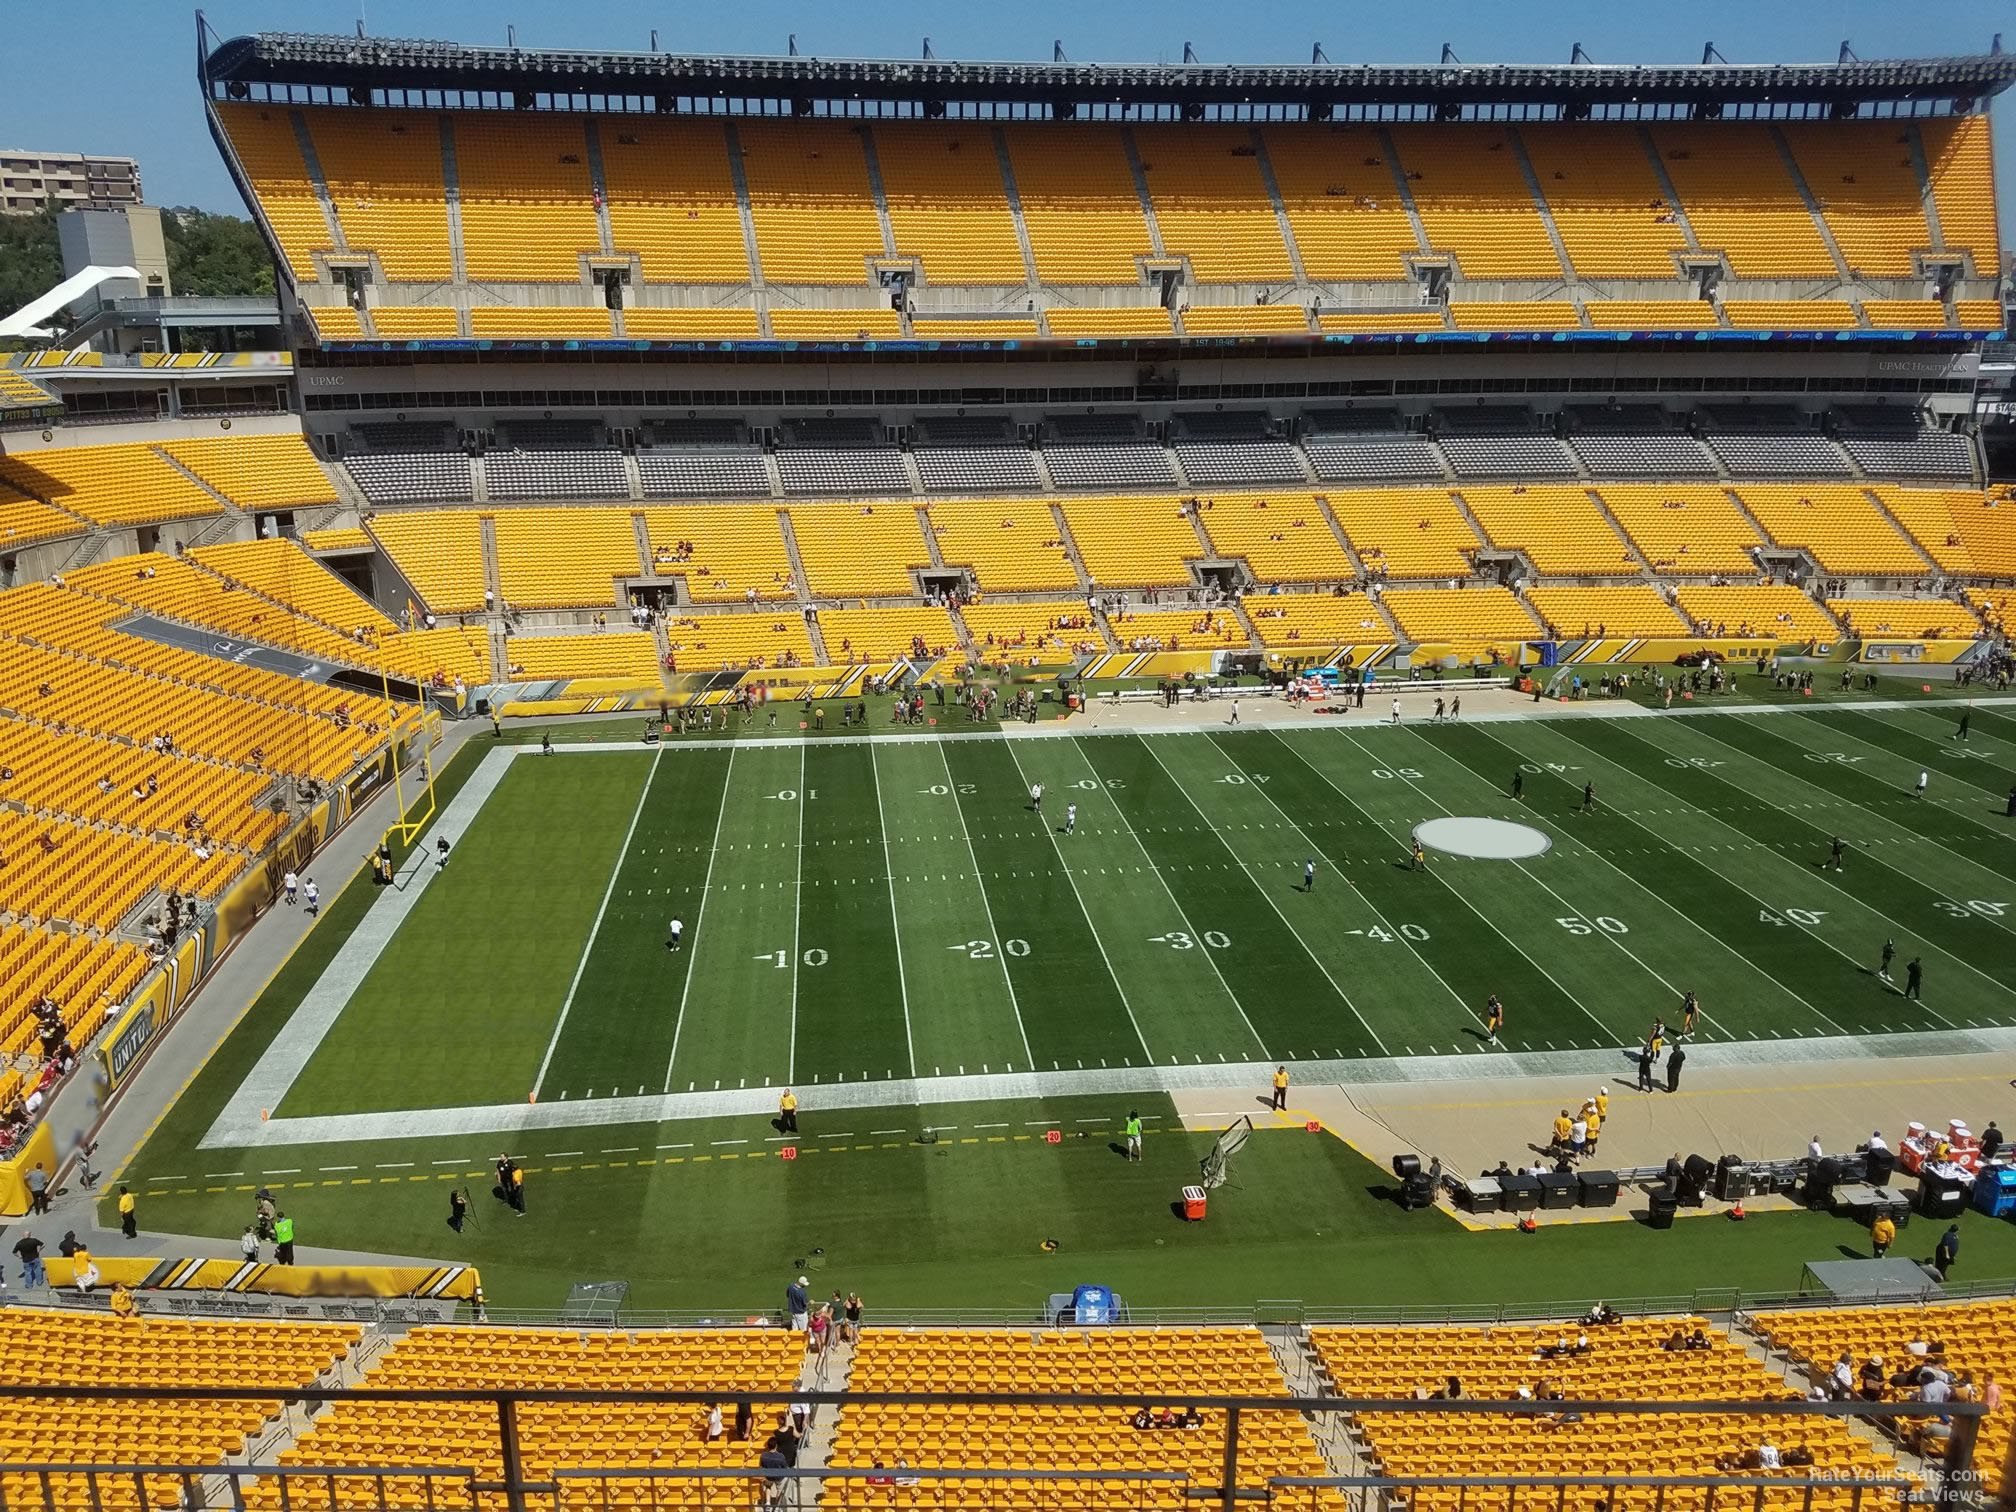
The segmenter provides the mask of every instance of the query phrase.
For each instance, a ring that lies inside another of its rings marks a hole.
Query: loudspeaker
[[[1739,1157],[1726,1156],[1718,1163],[1714,1191],[1717,1198],[1724,1201],[1735,1201],[1752,1194],[1753,1188],[1748,1168]]]
[[[1823,1209],[1831,1206],[1833,1189],[1841,1180],[1841,1162],[1832,1157],[1826,1157],[1808,1168],[1805,1192],[1806,1205],[1811,1209]]]
[[[1421,1171],[1421,1163],[1419,1155],[1402,1153],[1392,1157],[1391,1165],[1394,1176],[1403,1182],[1407,1181]]]
[[[1400,1203],[1404,1210],[1433,1206],[1434,1196],[1433,1184],[1426,1173],[1417,1171],[1403,1180],[1400,1196]]]
[[[1870,1185],[1880,1188],[1888,1187],[1896,1167],[1896,1157],[1894,1152],[1887,1149],[1877,1150],[1866,1151],[1864,1158],[1866,1178]]]

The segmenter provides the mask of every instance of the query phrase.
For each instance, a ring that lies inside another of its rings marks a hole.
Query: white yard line
[[[532,1092],[535,1099],[542,1089],[545,1076],[562,1035],[587,964],[592,957],[596,940],[616,884],[628,860],[632,841],[655,778],[659,757],[654,755],[602,899],[541,1061]]]
[[[1046,836],[1078,903],[1090,934],[1099,950],[1118,995],[1141,1044],[1147,1061],[1153,1066],[1154,1057],[1129,1000],[1125,985],[1113,964],[1082,897],[1070,865],[1064,856],[1048,823],[1039,813],[1038,822]],[[1021,791],[1026,793],[1031,785],[1010,744],[1008,749],[1017,771]]]
[[[946,775],[948,790],[959,818],[961,833],[973,865],[975,880],[987,919],[990,938],[996,941],[996,960],[1000,968],[1029,1065],[1034,1069],[1035,1061],[1007,961],[1007,954],[992,913],[991,902],[980,869],[970,832],[958,794],[958,785],[941,742],[939,750]]]
[[[1241,868],[1254,890],[1265,899],[1351,1012],[1366,1030],[1382,1055],[1390,1054],[1390,1049],[1354,1003],[1320,956],[1276,902],[1269,888],[1262,886],[1189,792],[1149,744],[1144,747],[1227,853]]]
[[[700,899],[692,931],[696,955],[686,963],[686,974],[675,1019],[675,1027],[662,1092],[670,1093],[680,1036],[697,963],[697,951],[701,948],[702,932],[715,857],[719,854],[722,825],[729,807],[728,800],[736,748],[731,744],[717,810],[717,822],[703,878]]]
[[[910,1076],[916,1076],[916,1061],[905,966],[903,960],[899,910],[897,905],[887,824],[881,794],[878,768],[872,745],[870,751],[871,780],[875,788],[880,846],[888,892],[900,993],[905,1024],[906,1044]]]
[[[807,802],[805,787],[809,749],[809,741],[801,750],[801,772],[797,792],[798,820],[798,836],[795,863],[795,883],[792,901],[793,913],[793,946],[792,950],[790,1023],[787,1058],[787,1085],[795,1080],[795,1069],[799,979],[801,964],[800,930],[802,919],[802,876],[804,845],[804,819]]]

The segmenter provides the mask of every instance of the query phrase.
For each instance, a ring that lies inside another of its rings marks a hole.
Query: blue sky
[[[1048,59],[1053,37],[1077,60],[1175,61],[1187,39],[1206,62],[1303,62],[1319,39],[1334,62],[1432,63],[1446,39],[1467,62],[1561,62],[1578,40],[1598,62],[1693,62],[1708,39],[1732,62],[1826,61],[1847,38],[1862,58],[1982,52],[2001,28],[2016,49],[2016,8],[2002,0],[1949,0],[1925,6],[1888,0],[1699,0],[1689,5],[1587,0],[1446,0],[1435,8],[1377,2],[1165,0],[1127,5],[1030,0],[1008,6],[887,0],[873,6],[750,0],[731,5],[608,0],[507,4],[443,0],[296,0],[292,3],[219,0],[205,8],[213,28],[224,37],[263,30],[352,32],[361,13],[374,34],[499,43],[513,21],[522,46],[643,48],[654,26],[666,50],[781,53],[791,32],[805,54],[915,57],[926,34],[940,59]],[[170,0],[70,0],[61,4],[29,4],[7,3],[0,59],[0,146],[129,154],[139,158],[150,201],[242,211],[204,128],[195,80],[193,7]],[[2016,192],[2016,97],[2007,95],[1995,111],[1999,193],[2007,242]]]

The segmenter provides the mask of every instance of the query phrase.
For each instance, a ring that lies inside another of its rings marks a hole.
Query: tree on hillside
[[[0,314],[10,314],[62,280],[62,268],[56,224],[53,214],[46,212],[33,215],[0,216]]]
[[[175,294],[192,296],[266,294],[275,292],[271,256],[258,230],[250,220],[181,206],[163,213],[163,234],[169,261],[170,280]]]

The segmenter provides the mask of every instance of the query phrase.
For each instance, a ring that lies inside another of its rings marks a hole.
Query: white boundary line
[[[665,1093],[670,1094],[683,1022],[697,963],[697,951],[701,948],[702,930],[715,859],[719,852],[721,831],[727,810],[735,756],[735,746],[730,744],[727,769],[725,773],[717,811],[717,822],[702,883],[700,901],[693,927],[695,958],[686,962],[686,974],[675,1019],[675,1027],[663,1087]]]
[[[534,1100],[543,1089],[543,1081],[565,1026],[582,977],[589,961],[614,889],[629,858],[630,847],[654,782],[658,766],[658,757],[654,754],[602,899],[541,1061],[532,1091]]]

